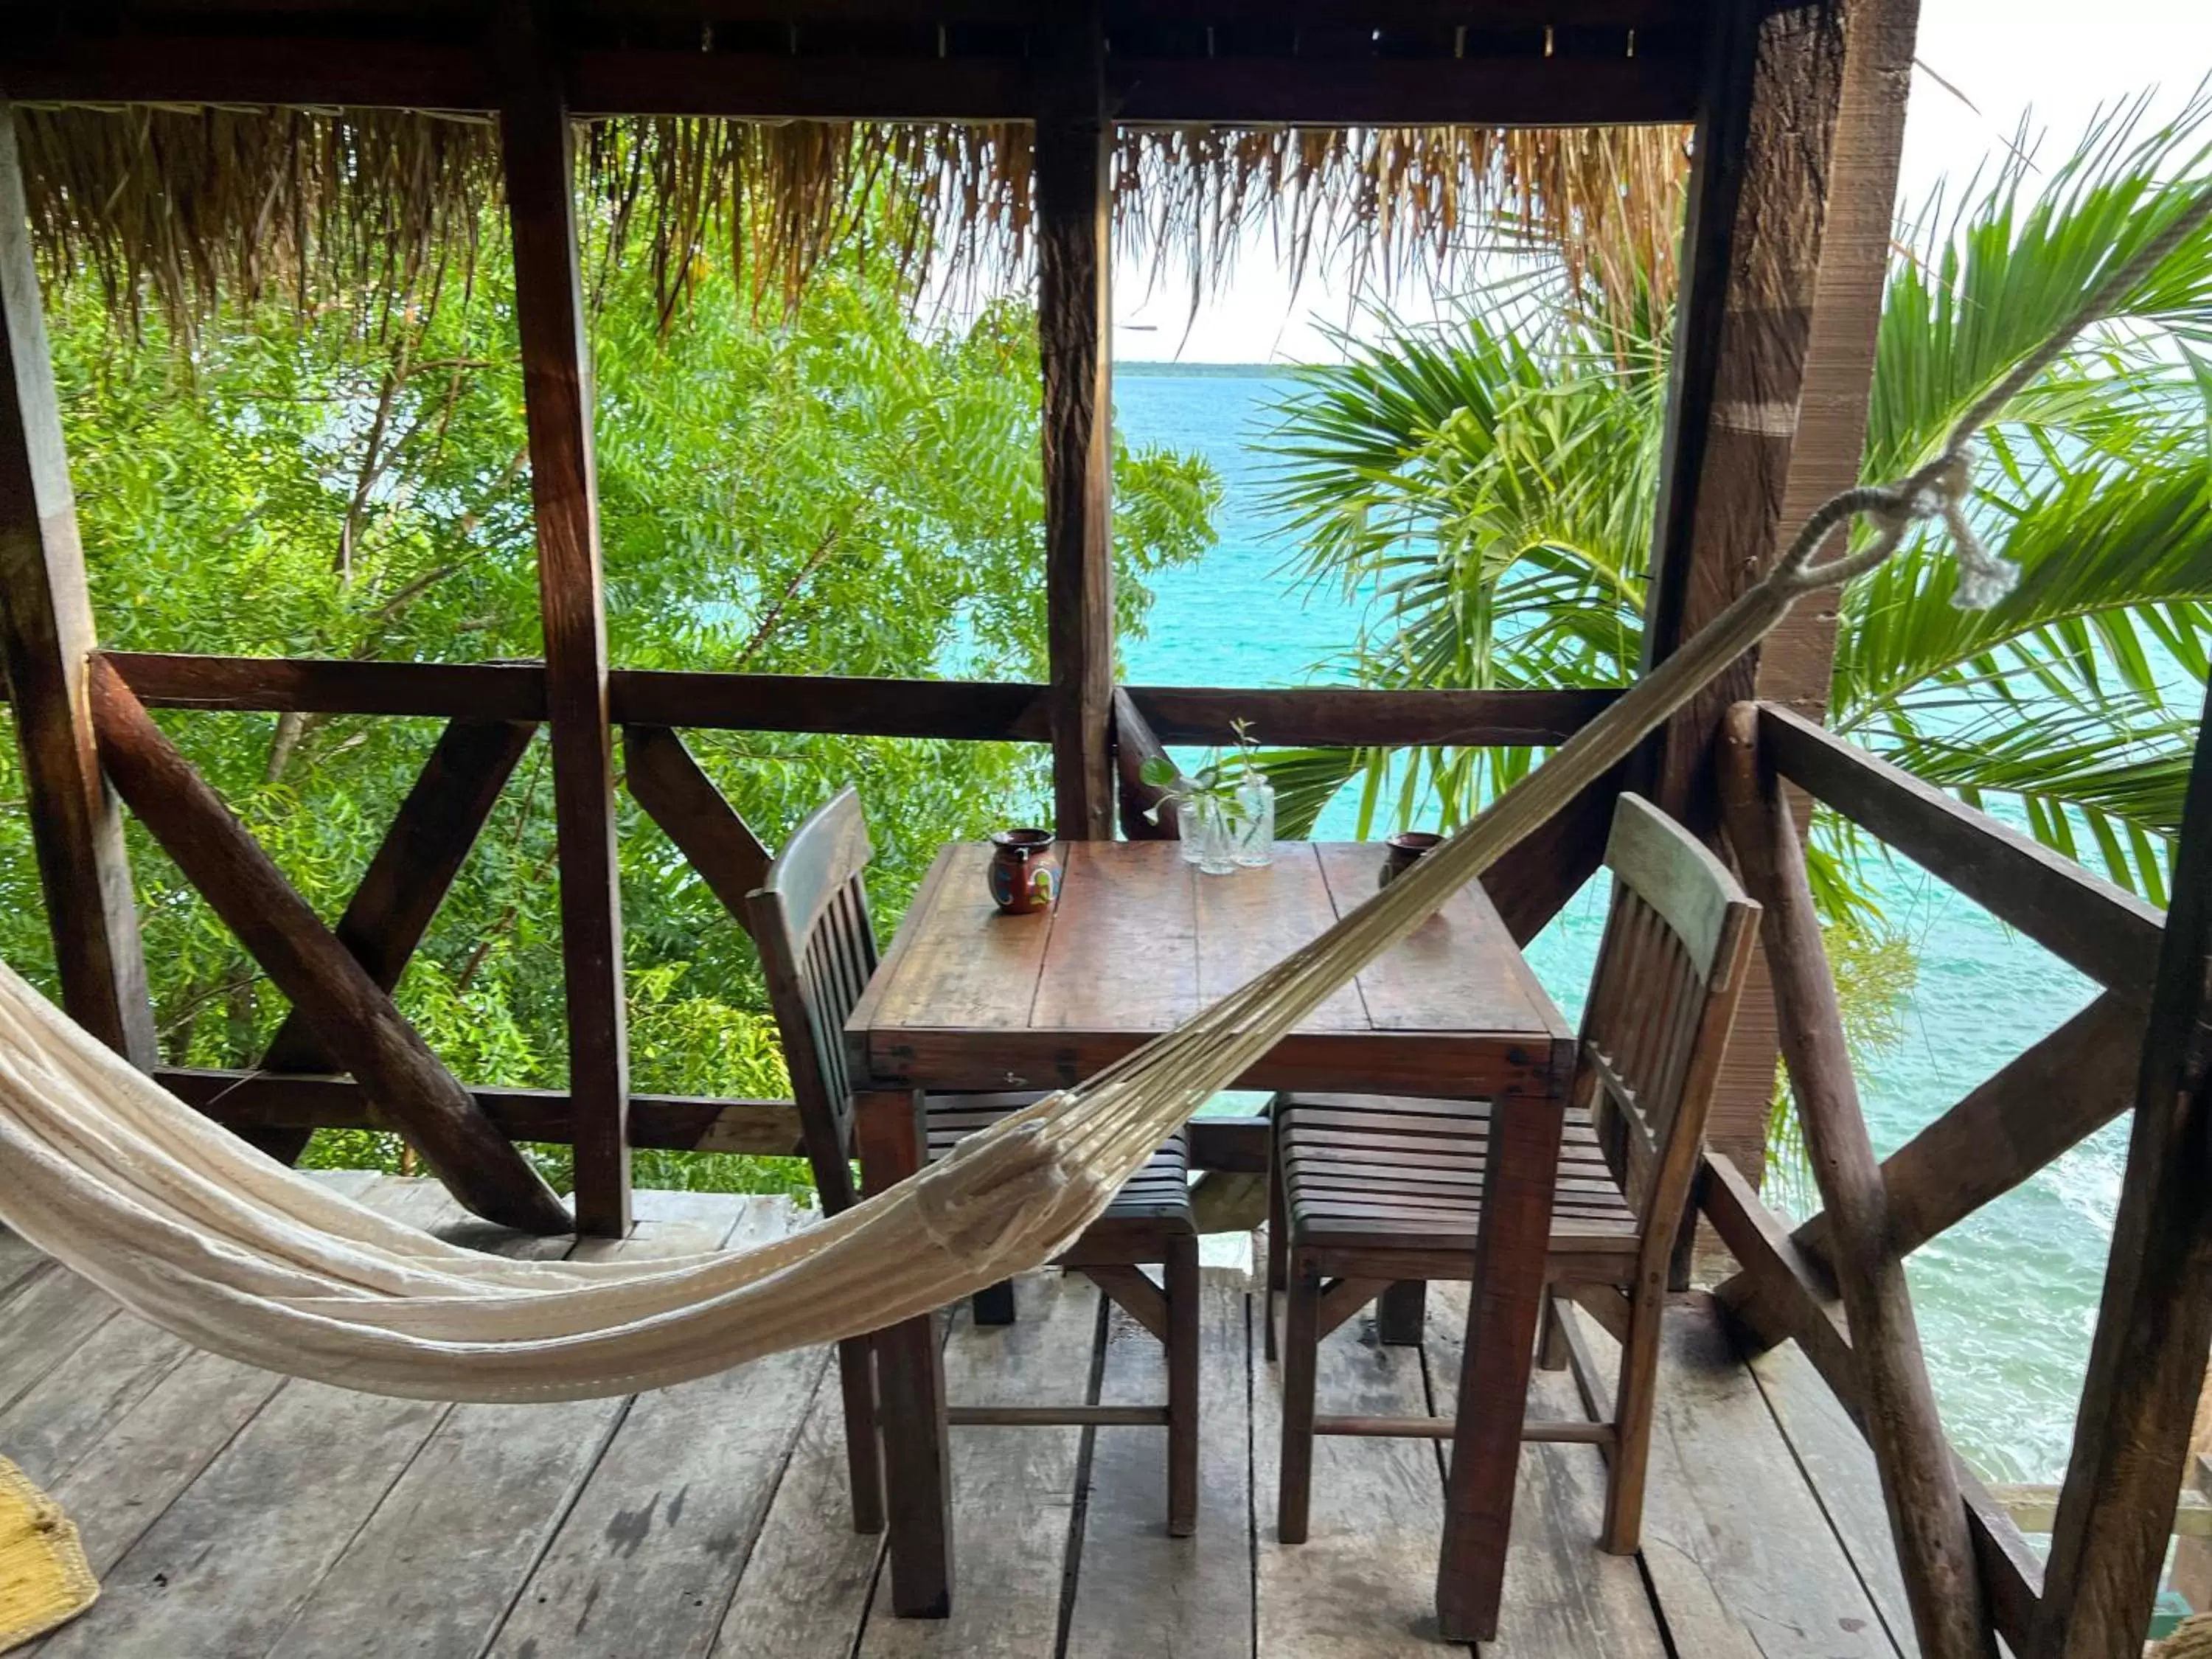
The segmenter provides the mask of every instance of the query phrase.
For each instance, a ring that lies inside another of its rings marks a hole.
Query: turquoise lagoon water
[[[1909,1273],[1946,1427],[1962,1452],[1992,1480],[2052,1481],[2063,1473],[2119,1191],[2125,1123],[2112,1127],[1911,1258]],[[1293,550],[1269,525],[1261,503],[1263,465],[1248,446],[1290,380],[1269,374],[1146,373],[1124,364],[1115,374],[1116,414],[1127,440],[1201,452],[1225,482],[1219,543],[1198,566],[1159,578],[1147,638],[1125,644],[1127,675],[1134,683],[1264,686],[1310,684],[1345,678],[1331,659],[1352,642],[1363,606],[1356,598],[1306,588],[1285,569]],[[1885,1154],[1910,1137],[1972,1086],[2086,1003],[2093,989],[2086,980],[1911,865],[1884,860],[1869,867],[1887,912],[1915,941],[1921,965],[1900,1047],[1867,1066],[1860,1081],[1873,1139]],[[1602,919],[1602,894],[1588,890],[1530,947],[1530,961],[1571,1016],[1578,1011]],[[1348,837],[1353,812],[1348,795],[1332,805],[1317,833]]]

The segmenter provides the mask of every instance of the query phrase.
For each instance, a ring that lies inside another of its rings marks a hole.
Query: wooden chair
[[[782,1040],[808,1156],[825,1213],[837,1213],[856,1202],[845,1024],[878,962],[862,877],[872,853],[857,794],[848,788],[805,818],[770,866],[763,886],[748,896],[749,912]],[[1181,1537],[1195,1530],[1198,1462],[1198,1245],[1188,1189],[1187,1139],[1179,1133],[1162,1147],[1057,1265],[1083,1272],[1167,1347],[1169,1401],[1142,1419],[1167,1428],[1169,1532]],[[872,1345],[865,1336],[840,1344],[839,1356],[855,1530],[881,1531],[884,1517]],[[965,1135],[1041,1097],[1030,1093],[932,1097],[924,1101],[927,1157],[942,1158]],[[1074,1406],[948,1413],[950,1420],[1039,1425],[1132,1421],[1131,1408]],[[976,1296],[979,1323],[1006,1323],[1013,1317],[1011,1285]],[[1138,1269],[1145,1263],[1164,1267],[1164,1290]]]
[[[1611,1468],[1601,1545],[1616,1554],[1638,1548],[1662,1316],[1673,1258],[1685,1228],[1712,1088],[1739,996],[1759,911],[1725,867],[1689,833],[1638,795],[1625,794],[1617,806],[1606,859],[1615,879],[1613,903],[1586,1011],[1555,1191],[1541,1360],[1548,1368],[1571,1363],[1594,1417],[1603,1414],[1604,1384],[1560,1321],[1559,1295],[1584,1304],[1623,1346],[1610,1424],[1527,1424],[1524,1437],[1597,1441]],[[1316,1354],[1321,1340],[1395,1281],[1470,1278],[1484,1192],[1489,1103],[1287,1093],[1278,1101],[1270,1229],[1270,1289],[1285,1289],[1279,1535],[1286,1544],[1305,1540],[1316,1434],[1449,1436],[1450,1420],[1334,1418],[1316,1413]]]

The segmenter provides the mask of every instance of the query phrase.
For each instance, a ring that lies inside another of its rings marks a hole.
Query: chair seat
[[[1285,1094],[1277,1103],[1277,1135],[1292,1246],[1473,1252],[1484,1194],[1491,1103],[1356,1095]],[[1589,1114],[1572,1109],[1565,1124],[1555,1191],[1551,1242],[1555,1253],[1634,1255],[1638,1247],[1638,1220],[1607,1165]]]
[[[1145,1166],[1125,1182],[1099,1218],[1087,1229],[1075,1255],[1106,1254],[1146,1239],[1194,1235],[1196,1229],[1190,1198],[1188,1133],[1179,1129],[1160,1146]],[[931,1096],[924,1099],[928,1157],[932,1162],[948,1154],[962,1139],[1045,1097],[1041,1093],[1004,1093],[993,1095]]]

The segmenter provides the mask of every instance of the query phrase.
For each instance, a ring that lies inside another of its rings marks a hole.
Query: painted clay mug
[[[1049,908],[1057,896],[1061,871],[1052,833],[1042,829],[1017,828],[994,832],[989,838],[995,848],[987,874],[992,897],[1001,914],[1025,915]]]
[[[1444,836],[1428,832],[1402,832],[1388,837],[1386,855],[1378,876],[1378,888],[1384,887],[1408,870],[1426,853],[1443,842]]]

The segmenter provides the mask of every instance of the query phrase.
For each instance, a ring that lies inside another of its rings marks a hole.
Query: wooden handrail
[[[1180,807],[1164,790],[1145,781],[1142,769],[1152,761],[1168,759],[1165,750],[1124,686],[1116,688],[1113,698],[1113,738],[1118,817],[1123,836],[1130,841],[1181,839]]]
[[[2107,988],[2138,1000],[2148,997],[2164,928],[2161,911],[2010,827],[1961,804],[1933,785],[1876,757],[1782,707],[1766,702],[1759,708],[1759,744],[1778,772]]]
[[[1030,683],[614,669],[609,677],[611,719],[622,725],[1044,743],[1049,737],[1044,686]],[[1210,744],[1231,741],[1234,720],[1249,720],[1259,740],[1269,745],[1336,747],[1552,745],[1562,742],[1618,697],[1618,690],[1403,691],[1328,687],[1289,689],[1123,686],[1128,702],[1162,743]],[[141,701],[154,708],[533,720],[545,718],[544,666],[535,662],[455,664],[114,652],[103,654]]]

